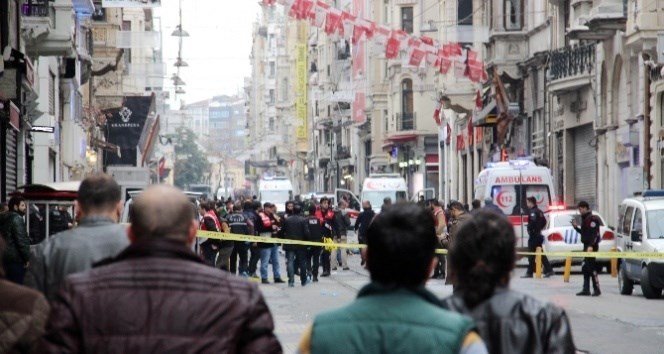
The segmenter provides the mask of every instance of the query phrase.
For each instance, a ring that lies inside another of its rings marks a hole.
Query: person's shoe
[[[333,271],[336,271],[337,269],[336,265],[335,267],[332,268]]]
[[[549,272],[548,272],[544,274],[544,278],[548,278],[556,274],[552,271],[551,271]]]
[[[306,280],[300,284],[303,286],[303,287],[307,285],[308,283],[309,285],[309,281],[308,279],[304,279]]]
[[[315,274],[313,277],[313,282],[318,282],[318,278]]]
[[[526,274],[522,276],[520,277],[522,278],[533,278],[533,274]]]
[[[285,281],[283,279],[279,278],[275,278],[274,283],[285,283]]]
[[[288,286],[289,287],[293,288],[294,287],[294,283],[290,283],[289,281]]]
[[[579,296],[589,296],[592,294],[587,290],[583,290],[575,295]]]
[[[593,291],[593,292],[591,296],[593,297],[597,297],[601,295],[601,291]]]
[[[249,275],[245,272],[241,272],[239,276],[245,278],[249,277],[247,276]]]
[[[270,284],[269,280],[267,279],[261,279],[261,283],[264,284]]]
[[[252,274],[248,276],[251,278],[257,279],[259,278],[257,274],[255,273]]]
[[[362,260],[361,262],[361,266],[364,266],[365,264],[365,260]]]
[[[323,272],[321,275],[321,277],[328,277],[332,274],[329,272]]]

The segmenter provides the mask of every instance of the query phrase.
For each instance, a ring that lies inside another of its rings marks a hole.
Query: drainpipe
[[[645,188],[650,190],[651,186],[651,134],[650,136],[651,122],[650,116],[651,110],[651,103],[650,105],[651,95],[650,88],[651,82],[649,65],[644,64],[644,140],[644,147],[643,151],[644,157],[644,174]]]

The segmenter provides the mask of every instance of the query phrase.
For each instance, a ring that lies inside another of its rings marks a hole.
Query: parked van
[[[364,179],[361,196],[361,200],[363,203],[367,199],[371,204],[373,209],[376,213],[380,212],[381,207],[385,198],[389,197],[393,203],[408,200],[408,189],[404,178],[395,173],[393,174],[372,174],[368,177]]]
[[[286,202],[294,199],[292,182],[286,177],[277,176],[279,177],[266,177],[258,181],[258,200],[262,203],[270,202],[276,206],[278,212],[284,212]]]
[[[616,232],[617,236],[617,247],[619,252],[628,253],[644,252],[649,253],[664,253],[664,191],[646,191],[640,197],[628,198],[621,203],[619,210],[619,218]],[[621,258],[618,278],[620,293],[624,295],[632,295],[634,284],[640,284],[643,295],[648,299],[661,298],[664,287],[664,259],[637,259]]]
[[[531,197],[535,198],[540,209],[546,212],[555,204],[555,196],[553,180],[550,170],[546,167],[540,166],[529,160],[524,159],[492,163],[488,163],[485,169],[480,172],[474,184],[475,199],[483,201],[490,196],[496,205],[506,214],[514,226],[517,237],[517,246],[525,246],[527,237],[527,211],[526,198]]]

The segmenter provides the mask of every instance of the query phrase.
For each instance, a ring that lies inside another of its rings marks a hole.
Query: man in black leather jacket
[[[576,351],[568,318],[564,310],[552,304],[543,302],[531,296],[513,291],[509,289],[509,279],[515,265],[515,238],[514,229],[507,219],[492,212],[481,211],[460,226],[456,240],[452,244],[448,258],[449,270],[457,279],[457,293],[442,301],[445,308],[470,316],[474,319],[480,335],[491,353],[559,353],[564,354]]]
[[[576,224],[576,220],[572,220],[572,225],[576,231],[580,233],[585,252],[597,252],[600,240],[600,232],[601,220],[597,216],[593,215],[587,202],[582,201],[578,203],[578,210],[581,215],[582,223],[580,227]],[[582,292],[577,293],[578,296],[587,296],[591,295],[589,290],[590,286],[590,281],[592,278],[593,290],[592,296],[597,296],[601,295],[597,272],[596,261],[595,257],[585,257],[582,269],[584,280]]]

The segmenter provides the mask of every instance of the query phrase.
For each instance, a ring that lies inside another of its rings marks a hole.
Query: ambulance
[[[275,205],[278,212],[285,212],[285,205],[287,201],[293,200],[293,186],[291,182],[287,177],[276,176],[274,177],[265,177],[258,181],[258,199],[263,203],[269,202]]]
[[[491,197],[496,205],[505,213],[514,226],[517,238],[517,246],[526,246],[528,237],[527,230],[527,211],[526,198],[534,197],[539,208],[545,212],[553,209],[556,204],[553,180],[550,170],[546,167],[538,165],[527,159],[488,163],[485,169],[480,172],[474,184],[475,198],[483,202],[486,198]]]
[[[391,199],[392,203],[408,200],[408,189],[405,179],[398,174],[385,173],[387,174],[372,174],[368,177],[364,179],[361,197],[361,201],[364,202],[365,200],[370,202],[373,210],[377,213],[379,213],[383,204],[383,200],[388,197]]]

